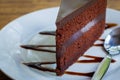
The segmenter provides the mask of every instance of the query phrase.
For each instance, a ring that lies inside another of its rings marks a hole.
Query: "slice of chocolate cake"
[[[105,18],[106,8],[107,0],[62,0],[62,4],[59,11],[58,16],[56,23],[57,28],[56,33],[56,48],[57,54],[56,52],[57,67],[56,69],[57,75],[61,75],[64,74],[65,70],[71,65],[81,56],[87,51],[100,36],[103,32],[105,27]],[[75,4],[76,2],[76,6]],[[67,3],[68,2],[70,3]]]

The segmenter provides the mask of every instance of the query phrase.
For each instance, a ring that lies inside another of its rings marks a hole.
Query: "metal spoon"
[[[111,32],[110,33],[106,38],[104,43],[104,47],[105,49],[108,53],[99,66],[97,70],[93,76],[91,80],[101,80],[102,79],[104,75],[107,71],[111,62],[112,57],[116,55],[120,54],[120,27],[115,29]]]

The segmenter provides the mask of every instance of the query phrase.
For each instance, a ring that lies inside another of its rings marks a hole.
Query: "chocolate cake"
[[[63,16],[63,15],[60,14],[63,12],[59,11],[58,16],[58,18],[56,22],[57,29],[56,32],[56,56],[57,64],[56,71],[57,75],[61,75],[64,74],[65,70],[71,65],[75,62],[76,62],[78,58],[84,54],[93,44],[101,35],[103,32],[105,28],[105,20],[106,8],[107,0],[88,0],[88,2],[83,5],[79,7],[77,5],[77,8]],[[76,1],[74,0],[73,0],[74,2]],[[62,9],[62,4],[61,7]],[[69,4],[68,6],[70,6]]]

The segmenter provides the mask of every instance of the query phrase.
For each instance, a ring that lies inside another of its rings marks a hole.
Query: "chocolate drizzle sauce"
[[[73,75],[80,76],[92,77],[94,73],[94,72],[83,73],[75,72],[66,71],[65,74]]]
[[[56,35],[56,32],[54,31],[43,31],[45,32],[41,32],[38,34],[47,35],[54,35],[52,36]]]
[[[115,27],[118,25],[114,23],[106,23],[105,28],[106,29],[110,28]]]
[[[52,53],[56,53],[56,51],[52,50],[45,49],[41,49],[41,47],[55,47],[55,45],[48,45],[50,46],[46,45],[36,45],[38,46],[34,45],[21,45],[22,48],[27,49],[38,51],[47,52]]]
[[[87,58],[92,58],[92,60],[80,60],[76,62],[78,63],[99,63],[105,58],[101,57],[94,56],[86,55],[82,55]],[[111,63],[112,61],[112,63],[116,62],[116,61],[112,59]]]
[[[92,46],[103,46],[103,44],[95,44]]]
[[[55,72],[56,74],[56,70],[54,69],[53,69],[42,67],[42,65],[54,64],[57,62],[32,62],[28,63],[22,63],[28,66],[42,71]],[[41,47],[56,47],[56,45],[21,45],[22,48],[33,50],[45,52],[56,53],[56,51],[44,49],[41,49]],[[83,64],[90,63],[98,63],[102,61],[103,59],[103,57],[92,56],[88,55],[83,55],[83,57],[90,58],[92,59],[90,60],[79,60],[75,62],[78,63],[85,63]],[[94,72],[84,73],[76,72],[66,71],[65,74],[74,75],[78,76],[82,76],[93,77],[91,76],[95,73]],[[54,31],[43,31],[45,32],[41,32],[38,34],[46,35],[50,35],[55,36],[56,34],[56,32]],[[117,24],[113,23],[108,23],[105,25],[105,29],[111,28],[117,26]],[[101,46],[102,48],[103,44],[95,44],[92,46]],[[106,40],[102,39],[98,39],[99,41],[103,41],[103,42]],[[116,61],[112,59],[111,63],[112,61],[112,63],[116,62]]]
[[[42,65],[55,64],[57,62],[32,62],[28,63],[22,63],[28,66],[42,71],[55,72],[57,71],[54,69],[53,69],[42,67]]]
[[[42,65],[56,64],[55,63],[57,62],[31,62],[27,63],[22,63],[30,67],[43,71],[52,72],[56,73],[56,70],[54,69],[42,67]],[[92,56],[88,55],[82,55],[87,58],[91,58],[93,60],[79,60],[75,62],[78,63],[82,63],[86,64],[91,63],[100,63],[103,59],[103,57]],[[95,73],[93,72],[85,73],[75,72],[69,71],[65,71],[65,74],[74,75],[78,76],[82,76],[93,77],[91,76]],[[112,59],[111,63],[112,61],[112,63],[116,62],[116,61]]]
[[[36,48],[45,47],[56,47],[56,45],[21,45],[21,47],[32,47]]]
[[[47,64],[55,64],[55,62],[40,62],[42,63],[38,62],[33,62],[35,63],[32,62],[30,63],[22,63],[24,64],[32,68],[33,68],[43,71],[52,72],[56,73],[56,71],[57,70],[53,69],[42,67],[43,63],[44,65]],[[65,74],[74,75],[78,76],[82,76],[93,77],[91,76],[95,73],[94,72],[84,73],[77,72],[65,71]]]
[[[99,41],[103,41],[104,43],[105,39],[98,39]]]

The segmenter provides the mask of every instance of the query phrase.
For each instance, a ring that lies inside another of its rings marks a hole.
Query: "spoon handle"
[[[111,55],[107,55],[102,61],[99,66],[95,73],[94,74],[91,80],[101,80],[106,72],[107,71],[112,59]]]

